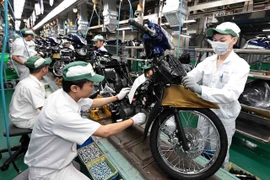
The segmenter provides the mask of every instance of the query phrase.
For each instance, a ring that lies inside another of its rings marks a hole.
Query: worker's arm
[[[93,108],[100,107],[113,102],[118,100],[117,96],[111,96],[113,97],[101,98],[93,99],[93,102],[91,108]]]
[[[105,125],[100,126],[93,134],[95,136],[97,136],[105,138],[116,134],[122,131],[133,124],[133,120],[129,119],[127,120],[126,120],[122,122],[116,123]]]
[[[122,131],[130,126],[134,124],[143,124],[145,122],[146,116],[144,113],[138,113],[129,119],[122,122],[105,125],[100,126],[93,134],[93,135],[106,138],[107,137],[114,135]]]
[[[91,107],[93,108],[97,107],[101,107],[102,106],[113,102],[118,100],[122,100],[127,94],[128,92],[129,94],[130,88],[124,88],[115,96],[114,96],[106,98],[102,98],[94,99]]]
[[[18,63],[23,65],[24,64],[23,60],[21,60],[18,56],[14,55],[12,55],[12,59]]]

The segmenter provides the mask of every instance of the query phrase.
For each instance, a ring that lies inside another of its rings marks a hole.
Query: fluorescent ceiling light
[[[194,20],[184,20],[183,23],[195,23],[197,21],[193,19]]]
[[[44,24],[59,14],[63,11],[68,8],[77,1],[79,0],[65,0],[56,7],[44,18],[36,25],[33,27],[34,29],[35,30],[39,28]]]
[[[270,31],[270,29],[264,29],[261,31],[265,32]]]

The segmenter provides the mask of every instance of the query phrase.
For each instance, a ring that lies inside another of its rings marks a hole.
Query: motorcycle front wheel
[[[189,150],[185,151],[182,147],[182,143],[176,135],[177,130],[174,115],[171,111],[164,111],[155,121],[151,129],[150,136],[150,144],[152,155],[159,166],[174,179],[182,179],[205,180],[214,174],[222,165],[226,156],[228,143],[225,129],[219,118],[209,109],[179,109],[178,113],[177,113],[180,118],[188,142]]]
[[[65,66],[66,65],[64,61],[58,60],[59,61],[55,61],[55,63],[53,65],[53,72],[54,76],[58,77],[62,77],[63,71],[63,70]]]

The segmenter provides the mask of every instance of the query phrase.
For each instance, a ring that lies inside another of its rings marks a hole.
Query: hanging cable
[[[2,49],[1,63],[0,68],[0,80],[2,101],[3,109],[4,120],[6,133],[7,146],[10,157],[12,157],[12,152],[11,152],[9,136],[8,120],[7,113],[5,96],[3,76],[4,64],[4,55],[6,50],[6,46],[8,39],[8,25],[9,27],[8,20],[8,5],[9,1],[7,0],[5,0],[4,3],[4,16],[5,24],[4,33],[4,37]],[[19,169],[17,167],[14,162],[14,160],[13,158],[11,159],[13,166],[18,173],[20,173]]]
[[[95,4],[93,7],[93,10],[88,23],[88,27],[90,27],[92,20],[94,12]],[[85,35],[86,36],[84,37],[85,39],[88,33],[88,29],[87,28]]]
[[[97,14],[98,19],[102,21],[103,21],[103,18],[102,20],[100,16],[99,16],[97,11],[95,7],[95,11],[94,9],[96,16]]]
[[[117,28],[118,30],[117,37],[116,52],[117,57],[119,54],[119,49],[118,45],[119,47],[119,43],[120,29],[119,31],[120,25],[120,14],[121,10],[122,0],[120,0],[119,6],[118,19],[118,24]]]
[[[133,18],[133,10],[132,5],[130,1],[131,0],[128,0],[130,8],[130,18],[134,19]],[[134,31],[134,27],[132,25],[131,29],[132,33]]]
[[[179,17],[180,21],[179,19],[180,23],[179,21],[179,27],[178,42],[177,57],[178,59],[180,55],[180,41],[181,43],[180,38],[182,23],[182,0],[180,0],[179,4],[180,2],[179,15],[180,19]]]

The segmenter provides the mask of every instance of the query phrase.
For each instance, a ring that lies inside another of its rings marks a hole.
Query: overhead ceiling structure
[[[49,3],[53,0],[34,0],[32,1],[28,0],[25,0],[25,3],[21,18],[19,20],[22,22],[20,28],[26,27],[24,22],[30,18],[31,19],[32,14],[35,9],[35,5],[36,3],[40,3],[40,5],[43,1],[44,10],[43,14],[40,14],[35,17],[35,22],[32,24],[30,24],[31,27],[35,27],[39,24],[38,28],[42,27],[43,24],[51,21],[59,16],[65,17],[69,11],[71,11],[73,7],[77,6],[77,4],[81,4],[83,3],[87,6],[87,10],[88,20],[89,20],[93,9],[93,5],[92,0],[54,0],[53,1],[52,7]],[[147,15],[155,12],[157,6],[158,8],[158,1],[154,0],[145,0],[145,13],[143,14]],[[121,9],[121,20],[128,19],[129,17],[130,12],[129,11],[130,7],[128,1],[123,1]],[[53,16],[48,14],[52,14],[53,10],[55,9],[65,1],[72,2],[70,7],[64,7],[66,8],[64,10],[60,8],[62,12],[58,11],[59,12],[53,14]],[[98,7],[97,7],[100,17],[103,18],[102,16],[103,6],[103,0],[98,0]],[[137,8],[137,4],[142,1],[138,0],[130,0],[134,12]],[[94,25],[98,25],[98,17],[94,15],[93,17],[91,26]],[[14,1],[16,0],[10,0],[10,2],[14,9]],[[116,5],[117,3],[117,8],[120,1],[121,0],[117,0]],[[42,22],[42,24],[39,23]]]

